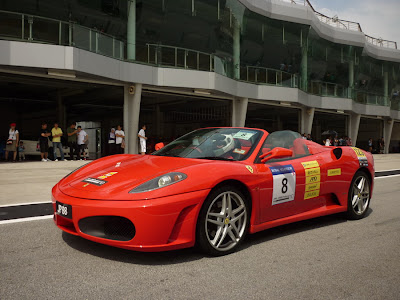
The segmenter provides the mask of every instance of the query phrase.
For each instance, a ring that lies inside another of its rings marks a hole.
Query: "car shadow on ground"
[[[63,240],[72,248],[78,251],[91,255],[110,260],[133,264],[144,265],[166,265],[183,263],[203,259],[209,258],[208,256],[200,252],[196,248],[192,248],[161,252],[140,252],[127,250],[113,247],[93,242],[80,237],[63,232],[62,235]],[[293,235],[302,232],[342,223],[349,221],[341,214],[335,214],[284,225],[266,230],[254,234],[248,235],[238,251],[246,251],[253,246],[286,236]],[[370,207],[365,217],[373,213]]]

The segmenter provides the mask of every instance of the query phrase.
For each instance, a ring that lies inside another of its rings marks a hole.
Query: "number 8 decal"
[[[284,195],[287,191],[288,189],[287,182],[288,184],[288,180],[287,178],[283,178],[282,181],[282,188],[281,190]]]

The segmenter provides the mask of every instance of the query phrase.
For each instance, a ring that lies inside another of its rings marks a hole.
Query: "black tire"
[[[212,190],[203,204],[197,221],[196,236],[197,246],[204,252],[213,256],[219,256],[228,254],[234,252],[240,245],[243,241],[247,233],[250,221],[250,216],[251,212],[249,202],[240,190],[230,185],[225,185]],[[224,209],[223,204],[224,200],[226,204]],[[228,200],[232,204],[228,205]]]
[[[365,217],[369,207],[371,194],[370,193],[371,182],[368,175],[363,171],[357,171],[353,178],[349,189],[348,196],[348,207],[346,217],[351,220],[357,220]],[[360,190],[362,184],[362,188],[360,192]],[[364,184],[361,183],[363,180]]]

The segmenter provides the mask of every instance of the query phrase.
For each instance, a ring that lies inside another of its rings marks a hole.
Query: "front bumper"
[[[61,192],[57,185],[53,188],[52,194],[52,198],[54,213],[54,222],[61,229],[71,234],[76,235],[95,242],[126,249],[142,251],[162,251],[190,247],[194,245],[197,219],[201,207],[210,190],[204,190],[149,200],[131,201],[119,201],[93,200],[71,197]],[[133,223],[135,232],[134,237],[128,241],[115,240],[99,237],[84,233],[79,226],[79,221],[86,218],[101,216],[115,216],[125,218],[129,220]],[[72,206],[72,219],[68,219],[57,214],[56,211],[56,201]]]

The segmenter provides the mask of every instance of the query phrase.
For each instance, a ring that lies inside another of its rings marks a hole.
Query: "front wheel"
[[[366,214],[369,206],[370,200],[370,180],[366,173],[362,171],[358,171],[354,176],[350,186],[348,198],[348,203],[347,218],[350,219],[355,220],[363,218]]]
[[[217,256],[228,254],[236,250],[245,237],[248,229],[250,218],[250,213],[248,201],[240,190],[232,186],[223,186],[212,191],[205,201],[199,215],[197,226],[197,242],[200,248],[205,252],[212,255]]]

